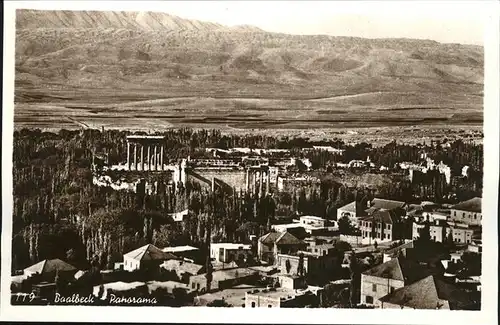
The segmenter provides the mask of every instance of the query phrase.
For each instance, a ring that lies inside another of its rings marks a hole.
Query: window
[[[193,281],[192,285],[192,289],[195,289],[195,283]]]
[[[393,293],[395,290],[395,288],[391,286],[390,289],[390,293]]]
[[[196,284],[197,290],[200,290],[200,283],[198,283]]]
[[[252,301],[251,306],[253,309],[256,305],[256,303],[254,302],[253,303]]]
[[[371,296],[366,296],[366,303],[369,304],[373,304],[373,297]]]
[[[389,230],[391,230],[391,226],[389,223],[387,226],[388,231]]]
[[[391,240],[389,239],[391,239],[391,235],[389,233],[387,236],[387,239]]]
[[[474,219],[477,219],[477,214],[474,214]]]
[[[462,218],[465,218],[465,213],[463,213],[462,216]]]
[[[327,251],[325,250],[323,250],[323,255],[326,255],[327,253]]]
[[[376,292],[377,290],[377,285],[376,284],[372,284],[372,291]]]
[[[454,215],[456,218],[457,214],[456,216],[456,211],[454,211]]]

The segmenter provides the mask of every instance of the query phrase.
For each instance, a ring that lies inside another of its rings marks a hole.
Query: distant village
[[[375,197],[362,200],[355,200],[337,209],[336,218],[329,219],[313,215],[295,215],[276,218],[266,234],[235,242],[210,242],[207,248],[192,245],[157,247],[150,243],[124,253],[122,261],[114,263],[114,268],[101,270],[79,269],[63,259],[46,259],[17,272],[12,278],[12,304],[66,304],[196,306],[264,308],[309,307],[406,309],[479,310],[481,303],[482,205],[480,197],[449,204],[422,201],[418,203],[395,200],[389,197]],[[187,181],[194,182],[212,192],[217,188],[229,192],[250,193],[261,197],[320,182],[320,177],[311,173],[311,161],[286,149],[206,148],[205,157],[186,157],[173,162],[166,159],[161,136],[128,136],[127,141],[127,160],[110,166],[104,153],[93,153],[92,178],[94,186],[112,188],[117,191],[142,192],[146,195],[156,193],[158,185],[157,178],[168,179],[172,188],[182,187]],[[334,163],[328,169],[369,170],[380,173],[403,172],[410,180],[420,173],[439,172],[449,184],[453,176],[449,167],[428,157],[422,151],[420,163],[398,162],[392,166],[378,166],[368,159]],[[189,206],[169,214],[174,222],[182,223],[192,212]],[[311,149],[342,156],[345,151],[329,146],[317,146]],[[460,177],[467,177],[469,166],[463,166]]]

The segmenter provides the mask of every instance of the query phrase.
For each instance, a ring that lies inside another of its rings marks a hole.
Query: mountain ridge
[[[21,104],[86,102],[116,107],[114,114],[126,114],[128,107],[148,111],[149,107],[138,108],[133,101],[161,100],[167,98],[194,97],[198,100],[179,103],[179,111],[196,109],[205,114],[217,116],[223,110],[235,110],[254,115],[265,110],[274,117],[286,112],[283,118],[301,120],[305,117],[323,120],[329,113],[349,121],[356,115],[377,118],[380,111],[387,109],[393,114],[411,112],[420,120],[457,118],[474,121],[482,117],[482,101],[476,95],[482,93],[484,80],[484,49],[476,45],[445,44],[430,40],[400,39],[369,39],[320,35],[294,35],[267,32],[247,25],[230,27],[185,19],[162,13],[114,12],[82,12],[17,11],[16,50],[16,110]],[[310,98],[338,98],[321,102],[309,102]],[[245,102],[252,98],[263,100],[257,103]],[[163,108],[166,112],[173,109],[168,105]],[[456,114],[449,114],[454,107]],[[243,102],[232,99],[242,98]]]

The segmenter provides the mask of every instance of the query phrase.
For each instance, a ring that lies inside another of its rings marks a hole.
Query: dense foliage
[[[102,268],[111,268],[114,262],[120,261],[123,253],[150,242],[158,246],[191,244],[206,248],[207,242],[245,240],[251,235],[259,236],[268,231],[276,217],[298,214],[312,214],[336,220],[336,209],[354,200],[361,202],[375,195],[395,199],[411,201],[417,192],[421,196],[441,200],[444,194],[464,187],[463,197],[477,195],[481,184],[470,186],[470,182],[448,186],[437,182],[433,176],[423,181],[410,182],[402,176],[390,185],[372,189],[353,187],[325,178],[319,184],[295,188],[287,192],[258,197],[248,193],[236,192],[232,194],[219,190],[212,192],[194,183],[173,187],[161,182],[155,194],[147,195],[143,192],[131,193],[93,185],[91,167],[93,154],[105,152],[111,165],[126,160],[126,132],[109,130],[104,132],[93,130],[72,131],[62,130],[58,134],[25,129],[14,133],[13,170],[13,271],[47,258],[61,258],[80,268],[86,268],[92,265]],[[389,165],[399,161],[417,159],[417,148],[394,143],[382,148],[373,148],[366,144],[350,146],[336,140],[322,143],[312,143],[305,139],[276,138],[258,135],[225,136],[218,131],[179,129],[163,133],[166,139],[166,156],[171,162],[211,147],[287,148],[312,160],[314,169],[323,169],[330,163],[341,160],[364,159],[369,155],[372,162]],[[434,146],[428,148],[430,155],[454,165],[469,164],[473,170],[481,171],[482,147],[456,142],[446,151]],[[346,149],[345,156],[331,155],[323,151],[298,151],[303,147],[317,145],[330,145]],[[189,208],[190,214],[183,222],[174,222],[167,214]]]

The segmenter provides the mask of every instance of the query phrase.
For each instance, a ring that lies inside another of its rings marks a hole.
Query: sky
[[[483,44],[484,25],[483,27],[485,9],[481,2],[455,1],[431,1],[427,2],[411,1],[352,1],[348,2],[334,1],[216,1],[165,1],[157,9],[185,18],[215,22],[230,26],[246,24],[256,26],[267,31],[295,34],[325,34],[335,36],[350,36],[372,38],[413,38],[430,39],[447,43]]]
[[[324,34],[334,36],[348,36],[370,38],[408,38],[429,39],[441,42],[483,45],[486,15],[498,15],[496,11],[491,9],[497,0],[469,1],[464,0],[432,1],[397,0],[387,1],[227,1],[67,1],[18,1],[16,6],[37,9],[110,10],[143,11],[154,11],[165,12],[183,18],[214,22],[229,26],[238,25],[252,25],[267,31],[294,34]]]

